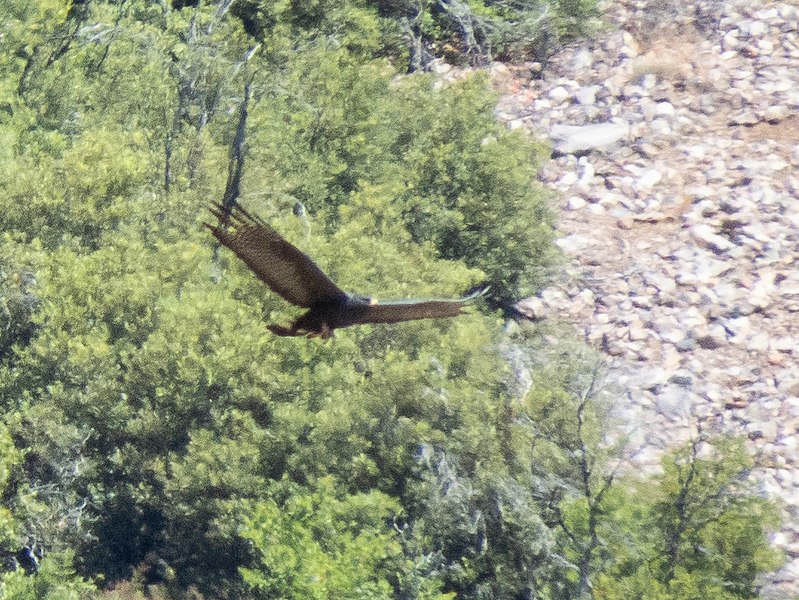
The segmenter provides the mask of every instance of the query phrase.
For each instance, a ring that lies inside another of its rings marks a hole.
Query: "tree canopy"
[[[776,564],[764,532],[776,522],[775,508],[748,492],[742,476],[750,459],[734,445],[709,460],[689,449],[667,458],[654,494],[636,497],[635,484],[611,476],[619,448],[607,446],[603,405],[580,393],[584,365],[562,359],[534,368],[535,385],[521,394],[505,348],[530,343],[525,334],[508,334],[500,311],[483,310],[448,321],[368,326],[342,331],[332,343],[273,337],[263,322],[291,320],[297,310],[268,292],[237,259],[220,251],[202,225],[208,204],[223,197],[245,89],[250,91],[241,199],[312,257],[345,289],[368,290],[382,298],[458,295],[479,284],[490,284],[494,306],[503,307],[539,289],[557,263],[548,198],[536,179],[542,147],[493,121],[495,96],[480,73],[446,86],[427,73],[405,74],[413,48],[453,45],[467,62],[456,2],[197,2],[9,0],[0,7],[0,232],[0,544],[7,554],[37,544],[46,548],[35,576],[18,569],[0,574],[0,596],[24,600],[75,598],[259,598],[556,599],[605,589],[603,597],[687,599],[722,588],[726,598],[753,598],[757,575]],[[536,10],[538,3],[468,2],[472,26],[515,29],[511,17]],[[558,32],[592,8],[587,3],[557,2]],[[700,509],[723,491],[731,497],[708,512]],[[593,484],[578,485],[589,458]],[[744,556],[746,569],[729,567]]]

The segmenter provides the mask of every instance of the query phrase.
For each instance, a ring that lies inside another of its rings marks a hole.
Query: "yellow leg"
[[[281,336],[296,336],[301,335],[296,329],[290,328],[278,325],[270,324],[272,325],[267,325],[267,329],[276,335]]]

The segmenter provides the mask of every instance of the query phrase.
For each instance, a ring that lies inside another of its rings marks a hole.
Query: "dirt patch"
[[[742,138],[755,141],[762,140],[769,140],[792,143],[799,143],[799,115],[793,115],[778,122],[768,122],[764,121],[756,124],[750,127],[742,126],[737,128]]]

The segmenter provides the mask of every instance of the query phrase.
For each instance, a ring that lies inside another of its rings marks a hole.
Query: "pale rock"
[[[671,103],[666,101],[661,101],[663,102],[658,102],[655,106],[655,114],[659,116],[667,117],[671,117],[675,116],[676,112],[675,108]]]
[[[795,369],[788,369],[778,378],[777,387],[780,392],[792,396],[799,397],[799,374],[796,373]]]
[[[772,456],[772,464],[778,467],[787,467],[789,464],[785,457],[779,454],[779,450],[783,450],[783,447],[770,443],[765,443],[763,447],[764,454]],[[778,442],[782,437],[780,434],[778,427],[774,439]]]
[[[664,294],[671,294],[675,292],[677,288],[677,284],[674,278],[660,273],[650,273],[645,275],[645,279],[649,285],[653,286],[660,292]]]
[[[738,37],[738,30],[733,29],[727,32],[724,36],[722,40],[722,48],[726,51],[735,51],[739,47],[741,43]]]
[[[762,21],[753,21],[748,23],[748,27],[741,29],[751,37],[759,37],[763,35],[768,29],[768,25]]]
[[[764,119],[772,123],[777,123],[785,119],[792,114],[793,111],[785,104],[778,104],[767,107],[764,113]]]
[[[667,371],[675,371],[680,366],[682,359],[681,353],[676,350],[665,347],[663,350],[663,354],[661,358],[661,363]]]
[[[770,90],[772,93],[787,92],[794,92],[796,83],[794,78],[788,77],[784,77],[772,82]],[[786,100],[790,101],[796,97],[792,94],[787,96]]]
[[[662,340],[672,344],[676,344],[680,342],[686,338],[686,334],[683,330],[674,328],[659,332],[659,335]]]
[[[570,210],[578,210],[585,207],[587,204],[586,200],[579,196],[573,196],[568,199],[567,204],[567,208]]]
[[[795,435],[784,435],[780,437],[779,442],[780,449],[785,448],[790,454],[790,458],[793,458],[795,451],[799,446],[799,436]],[[799,424],[795,424],[791,427],[790,423],[785,429],[795,432],[799,429]],[[795,461],[791,460],[791,464]]]
[[[588,169],[584,169],[582,165],[578,165],[578,170],[579,178],[574,187],[573,188],[574,191],[588,197],[595,198],[596,191],[598,186],[595,182],[595,178],[593,174],[593,168],[589,163]]]
[[[575,93],[575,99],[578,104],[585,106],[593,106],[596,102],[597,91],[600,86],[586,86],[578,89]]]
[[[708,149],[705,145],[692,145],[682,148],[687,157],[698,161],[704,160],[707,155]],[[712,193],[712,189],[708,188],[706,192],[702,193],[698,189],[692,193],[696,195],[708,195]]]
[[[770,342],[768,334],[764,333],[757,333],[748,339],[746,346],[748,351],[758,353],[766,352],[769,348],[769,344]]]
[[[761,54],[766,55],[773,53],[774,49],[774,44],[770,40],[762,39],[763,40],[758,40],[757,45],[758,49]]]
[[[651,189],[658,183],[662,180],[663,176],[661,172],[656,169],[650,169],[643,172],[637,182],[639,186],[645,189]]]
[[[780,468],[775,470],[775,480],[782,482],[793,482],[793,475],[791,471],[787,469]],[[796,556],[799,556],[799,542],[795,546],[797,549]],[[791,551],[791,547],[793,546],[791,543],[788,547],[789,554]]]
[[[716,323],[711,325],[703,331],[697,332],[696,341],[701,348],[708,349],[717,349],[727,344],[727,338],[726,331],[721,324]]]
[[[664,136],[668,136],[672,134],[672,124],[667,120],[662,118],[658,118],[653,120],[650,124],[650,129],[654,135]]]
[[[589,247],[593,245],[593,241],[585,236],[578,234],[572,234],[555,240],[555,242],[565,253],[574,255],[578,254]]]
[[[771,340],[770,347],[777,351],[787,353],[796,353],[799,349],[799,338],[795,338],[790,336],[781,336]]]
[[[609,208],[617,206],[620,204],[623,198],[618,194],[611,192],[606,192],[599,195],[597,199],[597,203]]]
[[[795,135],[799,88],[799,14],[795,2],[780,0],[765,3],[725,0],[713,4],[718,25],[689,40],[675,37],[675,48],[690,44],[691,56],[672,65],[668,43],[652,54],[632,59],[639,50],[630,32],[601,33],[599,42],[558,50],[542,73],[496,112],[501,121],[552,140],[555,158],[542,169],[541,181],[563,194],[560,246],[573,261],[566,280],[558,283],[568,294],[534,302],[529,311],[572,321],[586,341],[614,358],[608,382],[623,395],[620,418],[636,440],[651,440],[653,453],[633,464],[656,467],[661,453],[691,435],[691,415],[706,415],[709,427],[751,437],[751,444],[774,469],[752,473],[764,493],[786,501],[799,515],[799,269],[799,143]],[[764,588],[763,599],[782,600],[799,594],[799,525],[788,519],[780,545],[795,544],[796,557]],[[630,26],[639,20],[632,3],[613,3]],[[677,3],[677,18],[692,17],[691,8]]]
[[[790,163],[778,156],[770,155],[767,159],[767,165],[770,170],[774,172],[782,171],[790,167]],[[764,201],[770,204],[774,204],[777,196],[772,190],[770,194],[764,194]]]
[[[568,300],[564,292],[558,289],[552,288],[547,288],[542,291],[540,297],[547,306],[554,307],[562,306]]]
[[[781,14],[781,10],[786,10],[784,14],[796,16],[795,7],[788,6],[783,6],[779,8],[772,6],[757,10],[754,14],[755,18],[761,21],[770,21],[776,19]],[[790,11],[789,8],[794,8],[794,11]]]
[[[554,140],[554,146],[556,151],[566,154],[572,154],[579,151],[586,151],[609,147],[628,136],[630,129],[629,123],[622,121],[581,126],[555,125],[550,129],[550,134]]]
[[[751,439],[754,438],[763,438],[771,440],[775,439],[777,435],[778,424],[774,421],[760,421],[756,422],[750,423],[747,426],[747,433]]]
[[[732,118],[730,122],[732,125],[747,126],[753,126],[760,122],[760,120],[754,112],[747,110],[736,115]]]
[[[547,97],[556,103],[562,103],[571,97],[571,93],[563,86],[557,86],[551,90],[547,95]]]
[[[784,547],[788,543],[790,539],[785,532],[781,531],[774,533],[770,536],[772,543],[778,546]]]
[[[654,367],[644,366],[631,375],[631,383],[639,387],[644,390],[654,390],[666,383],[670,375],[664,368],[658,366]]]
[[[588,206],[588,210],[591,214],[598,215],[602,215],[606,213],[606,209],[603,205],[599,204],[591,204]]]
[[[647,90],[651,90],[656,86],[658,81],[658,77],[653,73],[645,73],[640,79],[640,85],[642,89]]]
[[[740,344],[744,343],[749,336],[752,330],[752,325],[748,316],[743,316],[736,318],[728,319],[724,325],[732,334],[731,342],[734,343]]]
[[[766,359],[769,365],[778,366],[784,365],[786,361],[786,355],[778,351],[769,351],[766,355]]]
[[[650,159],[654,158],[660,154],[660,148],[659,146],[649,142],[641,140],[642,141],[637,142],[635,146],[636,149],[639,154],[644,157]]]
[[[594,167],[587,157],[581,157],[578,161],[578,165],[577,169],[578,173],[578,183],[586,185],[592,182],[596,172]]]
[[[590,68],[593,63],[594,59],[591,52],[586,48],[582,48],[577,52],[573,58],[572,65],[575,71],[579,72]]]
[[[773,281],[760,279],[751,289],[747,299],[749,303],[756,307],[765,308],[771,303],[771,299],[775,289],[775,285]]]
[[[634,217],[631,215],[624,215],[617,219],[616,224],[618,228],[624,230],[628,230],[632,229],[635,223]]]
[[[431,67],[431,71],[439,75],[444,75],[452,71],[452,66],[442,60],[436,60]]]
[[[633,305],[637,308],[650,308],[653,304],[652,297],[647,295],[637,295],[632,297]]]
[[[595,293],[589,288],[585,288],[578,293],[577,296],[585,305],[593,305],[595,301]]]
[[[679,312],[679,319],[680,325],[687,331],[693,332],[698,328],[707,325],[707,319],[697,306],[690,306],[687,308]]]
[[[562,189],[567,188],[573,185],[578,181],[579,177],[577,173],[573,171],[568,171],[562,175],[562,176],[557,182],[558,187]]]
[[[665,386],[656,396],[655,405],[657,412],[669,418],[683,418],[690,414],[693,397],[683,384],[674,382],[674,384]]]
[[[533,320],[540,320],[549,316],[552,311],[544,302],[541,298],[535,297],[527,298],[516,303],[515,307],[520,313]]]
[[[693,238],[702,246],[715,252],[722,253],[734,247],[734,244],[724,237],[717,234],[712,226],[702,223],[693,226],[690,231]]]

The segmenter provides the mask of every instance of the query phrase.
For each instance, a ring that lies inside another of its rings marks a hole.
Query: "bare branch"
[[[234,139],[231,148],[230,158],[228,168],[228,178],[225,191],[223,197],[222,205],[225,215],[229,214],[236,202],[240,194],[240,187],[245,155],[245,145],[246,123],[248,116],[248,108],[250,97],[251,82],[246,82],[244,90],[244,96],[240,106],[239,119]]]
[[[458,26],[462,32],[462,40],[465,46],[465,54],[470,57],[473,66],[479,66],[484,65],[491,61],[492,55],[489,41],[480,19],[473,13],[468,5],[458,0],[438,0],[438,5]]]

